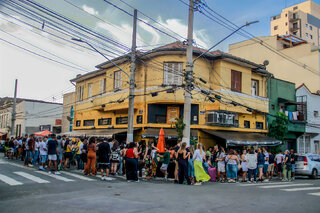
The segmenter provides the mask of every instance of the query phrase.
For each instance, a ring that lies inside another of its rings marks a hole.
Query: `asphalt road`
[[[38,169],[25,167],[18,161],[7,160],[0,157],[0,213],[21,212],[25,213],[70,212],[105,212],[109,213],[118,212],[181,212],[185,213],[190,212],[221,212],[225,213],[232,212],[268,212],[288,212],[292,213],[299,212],[320,212],[320,180],[311,180],[307,178],[300,178],[290,183],[283,183],[276,181],[269,183],[252,184],[240,183],[234,184],[206,183],[201,186],[178,185],[168,181],[157,180],[150,182],[142,181],[138,183],[128,183],[122,178],[116,178],[111,181],[102,181],[98,178],[92,177],[87,178],[74,171],[50,176],[46,173],[39,173]]]

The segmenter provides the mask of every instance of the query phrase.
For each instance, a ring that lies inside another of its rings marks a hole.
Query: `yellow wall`
[[[220,110],[225,110],[240,113],[239,117],[240,121],[240,128],[230,128],[215,126],[207,126],[205,120],[205,115],[199,114],[199,125],[192,125],[192,128],[197,128],[221,130],[248,131],[248,129],[241,128],[242,122],[242,113],[253,122],[260,119],[264,122],[264,115],[255,116],[245,108],[239,106],[235,107],[224,103],[229,103],[233,100],[264,112],[268,112],[268,100],[266,97],[266,77],[251,72],[251,69],[228,62],[222,61],[223,60],[210,62],[214,69],[204,61],[200,59],[196,61],[194,68],[195,77],[204,79],[209,83],[200,86],[206,89],[210,89],[216,94],[221,94],[223,103],[217,102],[213,103],[206,101],[204,96],[195,90],[193,95],[192,104],[199,104],[199,111]],[[109,126],[98,126],[98,119],[103,118],[112,118],[112,122],[111,126],[115,128],[126,128],[128,125],[116,125],[116,117],[126,117],[128,108],[128,78],[122,73],[122,90],[115,92],[113,88],[114,82],[114,71],[119,70],[115,68],[107,69],[101,75],[77,83],[77,87],[84,85],[84,94],[83,101],[77,103],[75,109],[74,121],[81,120],[81,126],[77,127],[74,124],[74,129],[90,129],[93,127],[83,127],[83,120],[95,119],[95,128],[105,128]],[[148,114],[147,109],[148,104],[154,103],[171,104],[184,104],[184,90],[181,88],[176,90],[175,93],[159,92],[158,96],[152,97],[150,93],[167,89],[171,87],[162,87],[163,81],[163,62],[182,62],[185,70],[185,55],[164,55],[162,56],[157,56],[150,60],[138,64],[136,70],[135,107],[134,127],[162,127],[171,128],[172,124],[148,124],[147,121]],[[242,93],[230,92],[231,75],[231,70],[242,71]],[[260,97],[251,96],[251,79],[259,80]],[[107,79],[106,93],[99,95],[100,81],[103,77]],[[93,97],[88,99],[88,84],[93,83]],[[130,66],[129,62],[121,65],[122,69],[129,73]],[[136,116],[143,115],[143,124],[136,124]],[[249,131],[262,132],[266,132],[266,130],[255,130],[255,124]],[[126,99],[121,103],[110,103],[120,99]]]
[[[305,64],[312,68],[316,72],[312,72],[296,64],[281,57],[277,54],[271,51],[251,40],[249,40],[230,45],[229,48],[229,52],[234,55],[245,58],[256,63],[262,64],[264,60],[269,60],[269,64],[266,69],[274,75],[274,77],[295,83],[297,87],[304,83],[313,93],[320,89],[319,62],[319,51],[312,51],[312,46],[309,44],[303,44],[290,48],[283,49],[279,49],[282,46],[280,41],[278,41],[276,36],[271,36],[269,37],[260,37],[266,44],[270,45],[275,48],[278,48],[280,53],[286,54],[286,55],[303,64]]]

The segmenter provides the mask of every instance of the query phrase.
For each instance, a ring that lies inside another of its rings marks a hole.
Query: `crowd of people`
[[[24,162],[24,166],[39,166],[39,169],[45,171],[59,175],[59,170],[67,170],[73,167],[79,170],[83,170],[84,175],[94,176],[101,172],[101,180],[112,180],[109,175],[125,175],[128,182],[136,181],[137,182],[144,176],[147,181],[161,175],[167,182],[169,174],[174,179],[174,183],[193,185],[200,185],[204,182],[210,181],[215,182],[226,182],[230,183],[239,182],[244,182],[269,181],[273,179],[275,170],[282,181],[290,181],[294,180],[295,157],[294,150],[286,150],[283,155],[281,151],[275,155],[265,148],[249,149],[243,149],[241,153],[233,149],[226,150],[222,147],[214,146],[205,151],[203,146],[200,142],[193,146],[187,147],[186,143],[180,141],[173,147],[166,146],[164,153],[159,153],[159,150],[153,142],[141,143],[132,142],[128,144],[120,143],[116,140],[104,138],[102,139],[93,137],[89,138],[76,138],[70,139],[64,136],[60,137],[53,134],[46,137],[34,137],[33,135],[17,138],[13,138],[5,140],[5,157],[12,159],[18,159]]]

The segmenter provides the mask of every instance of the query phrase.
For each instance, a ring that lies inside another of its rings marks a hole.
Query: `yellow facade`
[[[257,72],[252,71],[254,65],[238,61],[234,59],[230,60],[218,59],[206,61],[199,59],[194,64],[195,89],[193,92],[192,104],[196,107],[195,113],[197,122],[193,123],[190,128],[195,129],[222,130],[250,132],[257,132],[266,133],[266,119],[264,113],[268,113],[268,105],[266,81],[267,76]],[[128,105],[128,79],[123,72],[122,77],[121,89],[117,91],[114,90],[115,80],[115,72],[120,69],[111,67],[109,63],[100,66],[99,70],[92,74],[79,76],[71,81],[76,82],[77,92],[79,92],[79,87],[83,86],[83,96],[82,101],[76,101],[74,117],[75,124],[73,126],[74,130],[90,129],[119,128],[127,128],[127,124],[116,124],[120,117],[127,117]],[[164,107],[168,106],[182,108],[184,101],[184,91],[182,87],[168,86],[164,86],[164,63],[169,62],[182,62],[182,70],[185,70],[185,51],[168,51],[146,57],[138,61],[136,69],[134,111],[134,128],[141,128],[142,130],[139,134],[149,127],[158,128],[172,128],[173,124],[167,120],[166,122],[156,122],[151,118],[156,112],[148,109],[152,106],[159,107],[160,112]],[[238,114],[238,125],[230,127],[215,125],[209,125],[206,120],[207,113],[213,110],[221,110]],[[241,89],[240,93],[231,91],[231,70],[235,70],[242,73]],[[210,91],[214,94],[218,94],[222,97],[220,101],[211,102],[199,91],[199,87]],[[255,96],[251,95],[251,80],[257,80],[259,83],[259,96]],[[128,73],[130,73],[130,64],[128,60],[122,63],[118,60],[119,66]],[[231,100],[257,110],[260,113],[247,111],[247,108],[240,106],[234,106],[230,104]],[[107,125],[98,125],[98,120],[103,118],[111,118],[111,122]],[[101,83],[105,77],[106,81],[106,87],[105,92],[101,93]],[[94,120],[94,125],[84,126],[84,120]],[[244,128],[244,120],[251,122],[250,128]],[[264,125],[262,129],[256,129],[256,122],[260,122]],[[92,84],[92,97],[88,97],[89,84]],[[208,84],[203,84],[198,79],[201,78],[206,80]],[[169,88],[174,88],[174,93],[167,93]],[[138,116],[142,116],[141,122],[137,123]],[[151,93],[159,92],[156,96],[152,96]],[[201,141],[201,135],[198,136]]]
[[[275,78],[281,79],[295,83],[297,87],[298,86],[304,83],[308,86],[313,93],[320,90],[319,60],[320,60],[319,54],[319,50],[313,49],[312,45],[308,43],[298,45],[292,47],[284,48],[284,45],[289,43],[289,41],[279,40],[277,36],[271,36],[267,37],[259,37],[265,44],[270,46],[277,50],[281,54],[285,54],[295,62],[306,65],[306,67],[300,66],[297,64],[284,58],[264,47],[252,40],[248,40],[230,45],[229,48],[229,53],[234,55],[243,57],[247,59],[256,63],[263,63],[263,61],[268,60],[269,64],[267,67],[268,71],[272,73]]]
[[[320,26],[319,27],[320,15],[320,5],[319,5],[311,0],[309,0],[302,3],[286,8],[282,10],[281,14],[272,17],[270,22],[271,26],[271,35],[282,35],[293,34],[305,40],[314,45],[319,46],[320,44],[319,33],[318,33]]]

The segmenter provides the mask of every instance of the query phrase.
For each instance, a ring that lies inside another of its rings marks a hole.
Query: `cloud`
[[[161,36],[160,36],[158,31],[157,31],[153,28],[152,27],[147,25],[147,24],[140,22],[139,23],[139,27],[140,27],[144,30],[150,34],[151,34],[152,38],[150,42],[151,46],[152,45],[160,44],[159,43],[161,39]]]
[[[188,26],[182,23],[182,21],[178,19],[168,19],[164,21],[163,22],[160,16],[158,22],[165,27],[158,26],[160,27],[164,30],[167,30],[164,28],[167,28],[185,38],[187,37],[187,34]],[[194,29],[194,38],[193,38],[196,44],[197,44],[204,48],[208,48],[209,47],[208,43],[209,41],[209,37],[206,33],[206,31],[205,29],[199,30]],[[168,33],[180,39],[183,39],[171,32]]]
[[[93,8],[86,5],[82,5],[82,9],[88,13],[90,13],[92,15],[97,15],[95,16],[99,15],[99,12],[97,11]]]

